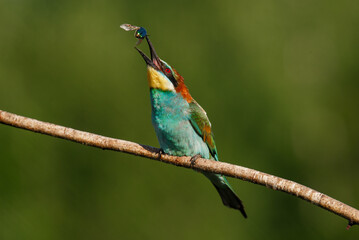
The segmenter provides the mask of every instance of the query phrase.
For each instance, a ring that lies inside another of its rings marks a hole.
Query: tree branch
[[[122,152],[144,157],[187,168],[192,168],[201,171],[217,173],[251,182],[257,184],[265,186],[274,190],[282,191],[296,196],[323,208],[340,216],[347,219],[349,223],[348,227],[359,223],[359,211],[347,205],[324,194],[298,183],[255,170],[227,163],[200,158],[196,160],[195,165],[191,165],[190,161],[191,157],[177,157],[164,154],[160,154],[159,149],[152,147],[131,142],[102,136],[95,134],[77,130],[21,116],[0,110],[0,123],[56,137],[65,139],[94,147]]]

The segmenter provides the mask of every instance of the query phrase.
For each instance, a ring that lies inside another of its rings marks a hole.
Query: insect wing
[[[136,44],[137,47],[140,43],[141,43],[143,39],[139,38],[138,39],[138,40]]]
[[[122,24],[120,27],[126,31],[131,31],[140,29],[141,28],[130,24]]]

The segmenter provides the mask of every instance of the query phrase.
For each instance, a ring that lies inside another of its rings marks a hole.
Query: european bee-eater
[[[167,154],[178,156],[192,156],[194,161],[197,156],[209,159],[219,160],[213,134],[211,128],[211,124],[204,109],[193,99],[184,83],[184,79],[177,71],[164,61],[160,59],[156,53],[154,48],[147,35],[146,38],[150,50],[151,58],[147,57],[142,51],[136,48],[147,64],[147,76],[150,89],[150,94],[152,109],[152,122],[162,151]],[[204,172],[203,174],[210,180],[220,195],[224,205],[239,210],[245,218],[247,217],[242,202],[233,191],[226,178],[222,175]]]

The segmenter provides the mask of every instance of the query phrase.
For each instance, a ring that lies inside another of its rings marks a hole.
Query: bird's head
[[[144,59],[147,65],[147,76],[150,88],[159,89],[163,91],[171,91],[181,93],[184,98],[189,102],[193,99],[192,98],[189,93],[187,88],[184,83],[183,78],[177,71],[164,61],[159,58],[151,42],[147,36],[145,37],[149,47],[151,58],[145,55],[141,50],[136,47],[136,49]]]

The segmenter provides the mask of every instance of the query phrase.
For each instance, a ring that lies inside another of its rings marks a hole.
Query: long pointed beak
[[[151,59],[144,54],[141,50],[136,47],[135,48],[140,54],[143,58],[145,60],[146,64],[158,70],[162,71],[161,67],[161,63],[160,59],[157,54],[151,42],[148,37],[147,35],[146,37],[145,37],[148,44],[151,56]]]

